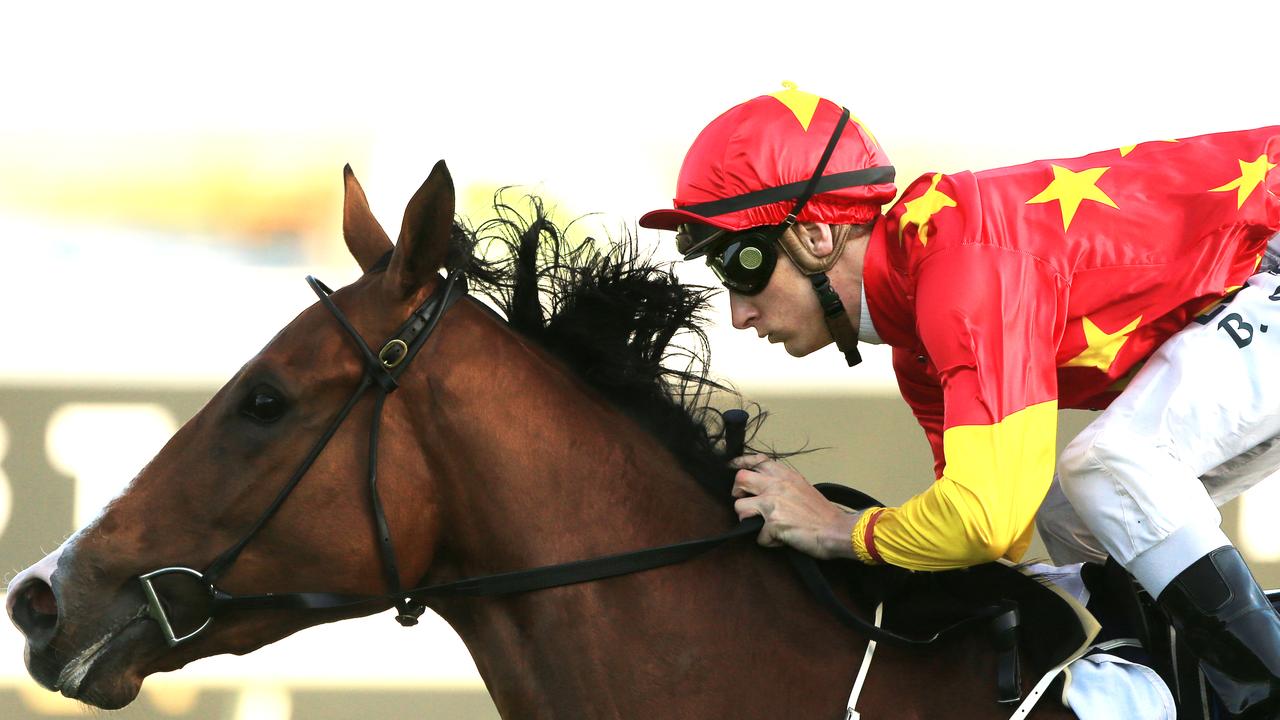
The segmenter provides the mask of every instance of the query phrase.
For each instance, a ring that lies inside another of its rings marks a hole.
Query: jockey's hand
[[[737,457],[729,463],[737,469],[732,494],[736,498],[735,509],[740,520],[755,515],[763,516],[765,523],[758,537],[758,544],[770,547],[788,545],[808,555],[821,559],[855,557],[849,536],[861,513],[846,510],[826,499],[792,467],[761,454]]]

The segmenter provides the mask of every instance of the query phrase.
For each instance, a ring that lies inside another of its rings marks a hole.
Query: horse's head
[[[362,190],[347,168],[343,236],[365,275],[329,298],[375,355],[370,357],[324,302],[312,306],[290,323],[191,419],[98,518],[41,561],[17,576],[8,588],[8,613],[27,638],[27,664],[34,677],[47,687],[103,708],[119,708],[135,698],[144,677],[212,654],[247,652],[312,624],[385,609],[390,602],[322,612],[276,609],[220,613],[203,633],[172,648],[149,604],[140,576],[172,565],[214,574],[218,588],[234,595],[304,591],[380,595],[387,591],[369,484],[370,431],[380,390],[378,380],[356,400],[355,388],[376,378],[378,349],[437,290],[453,227],[454,191],[447,169],[441,162],[409,203],[395,249],[372,215]],[[404,452],[417,444],[414,414],[394,392],[382,407],[379,441],[383,457],[396,457],[394,468],[384,462],[376,482],[392,539],[400,550],[398,574],[408,584],[423,576],[438,540],[431,462],[423,453]],[[170,574],[155,578],[158,601],[178,636],[201,626],[211,606],[207,589],[190,575]],[[355,404],[273,515],[267,513],[349,401]],[[240,553],[227,552],[247,539]]]

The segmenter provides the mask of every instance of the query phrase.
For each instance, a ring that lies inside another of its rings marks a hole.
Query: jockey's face
[[[790,355],[798,357],[811,353],[832,342],[817,296],[810,281],[795,265],[787,255],[779,249],[776,266],[766,287],[760,293],[748,296],[729,290],[733,327],[740,329],[754,329],[760,337],[767,337],[770,342],[781,342]],[[801,238],[811,238],[810,248],[820,257],[832,251],[830,227],[805,222],[799,229]]]

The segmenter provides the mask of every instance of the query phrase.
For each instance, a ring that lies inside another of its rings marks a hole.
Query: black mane
[[[550,219],[540,199],[529,197],[530,218],[498,197],[494,202],[496,216],[474,228],[455,224],[447,268],[464,270],[472,292],[493,301],[513,328],[551,353],[614,405],[630,415],[663,443],[689,473],[707,483],[725,477],[725,456],[716,447],[723,434],[720,414],[708,405],[713,391],[727,393],[724,399],[737,400],[737,394],[708,378],[709,348],[704,330],[709,300],[716,289],[680,283],[669,264],[657,263],[630,232],[617,242],[602,243],[590,238],[573,241]]]

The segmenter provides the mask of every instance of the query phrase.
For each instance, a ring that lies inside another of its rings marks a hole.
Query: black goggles
[[[726,288],[741,295],[757,295],[766,288],[775,269],[778,257],[777,239],[780,233],[779,226],[766,226],[737,232],[726,232],[724,238],[710,249],[706,256],[706,262]]]

